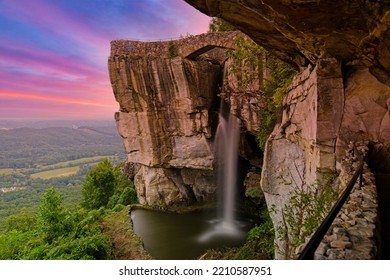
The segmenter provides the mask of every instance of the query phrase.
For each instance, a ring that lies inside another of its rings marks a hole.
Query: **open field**
[[[79,166],[84,165],[93,165],[101,161],[105,158],[109,158],[111,159],[115,158],[115,156],[109,155],[105,156],[101,156],[87,157],[74,160],[67,161],[55,163],[56,164],[45,165],[39,166],[35,168],[23,169],[16,169],[18,172],[32,175],[38,173],[43,173],[44,171],[48,171],[53,170]]]
[[[110,157],[112,156],[96,156],[92,157],[87,157],[74,160],[66,161],[40,167],[40,168],[51,169],[55,169],[67,167],[76,166],[83,164],[99,162],[103,160],[105,158]]]
[[[10,168],[3,168],[5,169],[0,169],[0,175],[9,175],[14,173],[15,171],[14,169]]]
[[[34,179],[36,178],[47,179],[62,176],[68,176],[73,175],[78,172],[81,166],[84,165],[92,166],[103,160],[105,158],[116,159],[116,156],[108,155],[106,156],[101,156],[87,157],[74,160],[67,161],[61,162],[55,164],[39,166],[35,168],[18,168],[14,169],[10,168],[6,168],[0,169],[0,175],[22,174],[29,175]]]
[[[31,174],[31,178],[36,179],[38,178],[43,179],[48,179],[52,178],[68,176],[75,175],[80,169],[80,167],[78,166],[75,166],[71,167],[59,168],[41,172]]]

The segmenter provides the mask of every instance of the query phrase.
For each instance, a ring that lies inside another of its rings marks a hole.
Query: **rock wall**
[[[239,32],[213,33],[187,37],[176,41],[158,42],[113,41],[111,45],[111,55],[108,62],[111,82],[116,99],[121,107],[115,116],[119,133],[123,139],[125,148],[128,154],[128,162],[138,164],[138,168],[134,179],[140,203],[161,206],[182,203],[193,203],[206,201],[215,197],[216,183],[213,141],[217,124],[219,103],[223,82],[223,76],[226,71],[226,48],[235,48],[234,38],[239,35],[245,36]],[[227,99],[233,112],[243,121],[241,146],[242,150],[241,155],[258,166],[260,165],[259,155],[255,155],[247,143],[246,133],[256,134],[258,126],[256,95],[245,100],[230,95]],[[239,106],[239,113],[234,109]]]
[[[314,69],[310,66],[294,78],[284,102],[283,116],[281,122],[277,124],[267,143],[262,174],[261,185],[265,193],[267,204],[275,209],[271,214],[276,232],[282,223],[282,210],[289,202],[294,189],[306,189],[321,182],[323,176],[330,173],[338,175],[345,180],[352,175],[352,169],[348,174],[342,167],[342,163],[348,149],[348,142],[359,140],[365,140],[374,143],[381,143],[382,150],[386,150],[389,137],[385,135],[390,126],[386,121],[388,114],[386,105],[390,88],[371,75],[367,68],[355,67],[348,68],[348,75],[344,76],[339,62],[333,58],[319,61]],[[283,237],[277,235],[277,258],[283,258]],[[375,258],[376,254],[372,253],[354,255],[361,259],[363,255],[370,258]],[[354,253],[349,252],[346,257],[344,252],[337,256],[347,258],[361,250],[353,249]],[[371,186],[364,189],[376,194]],[[329,253],[324,258],[337,258]],[[364,215],[364,207],[356,211]],[[371,175],[367,173],[367,180],[373,180]],[[335,249],[328,244],[327,249]],[[373,237],[369,235],[361,238]],[[371,244],[371,239],[366,241]]]
[[[345,95],[346,102],[344,110],[343,118],[340,129],[340,136],[338,140],[338,145],[337,154],[342,155],[346,143],[349,139],[364,140],[369,140],[374,143],[382,143],[385,147],[389,147],[390,135],[390,87],[380,82],[371,74],[367,68],[359,67],[351,67],[350,72],[346,72]],[[388,160],[382,159],[382,164],[388,164]]]
[[[266,197],[268,205],[276,207],[271,214],[275,227],[276,233],[278,228],[282,223],[282,212],[284,205],[288,204],[293,190],[297,188],[306,189],[320,182],[324,174],[336,173],[336,165],[335,150],[338,131],[341,121],[344,101],[343,88],[343,82],[340,63],[333,58],[321,61],[314,69],[310,66],[294,78],[283,104],[283,113],[281,122],[276,127],[267,141],[262,174],[261,185]],[[281,239],[277,235],[278,247],[282,249]]]

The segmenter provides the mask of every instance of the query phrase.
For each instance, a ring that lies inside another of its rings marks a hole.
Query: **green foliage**
[[[88,209],[96,209],[103,207],[114,208],[116,204],[129,205],[137,202],[137,196],[134,187],[134,185],[123,172],[123,165],[114,166],[106,159],[100,163],[88,173],[84,182],[83,181],[82,195],[83,199],[82,206]]]
[[[297,248],[304,243],[306,238],[312,234],[328,213],[338,196],[338,191],[333,188],[334,180],[336,178],[326,175],[320,184],[306,187],[296,188],[292,191],[290,198],[289,203],[285,205],[282,211],[283,224],[278,227],[278,232],[281,240],[284,244],[282,250],[281,250],[286,259],[293,259]]]
[[[39,206],[38,215],[38,220],[40,224],[40,228],[42,232],[45,236],[45,240],[51,242],[55,238],[60,236],[65,233],[66,229],[66,214],[64,209],[62,205],[63,199],[61,195],[57,195],[56,190],[52,188],[47,189],[42,198]]]
[[[33,188],[29,187],[25,189],[9,192],[4,193],[0,193],[0,232],[6,231],[7,226],[7,220],[11,217],[17,217],[20,211],[24,208],[26,212],[31,213],[33,215],[38,209],[42,196],[47,188],[46,182],[41,184],[37,183]],[[54,179],[49,181],[54,183],[58,181],[58,187],[55,187],[57,193],[63,197],[63,203],[65,207],[74,207],[80,203],[81,199],[81,186],[70,186],[62,185],[62,180],[55,181]]]
[[[128,205],[133,204],[137,202],[137,195],[135,190],[133,186],[128,186],[130,187],[125,188],[119,198],[118,203],[124,205]]]
[[[269,54],[267,54],[267,68],[270,74],[270,78],[265,81],[264,86],[264,93],[269,101],[267,110],[263,110],[260,114],[262,122],[262,127],[259,133],[257,138],[260,148],[264,150],[267,139],[269,135],[272,131],[274,127],[277,118],[277,114],[282,105],[283,100],[287,93],[289,84],[291,83],[293,77],[296,73],[295,69],[288,64],[276,58]]]
[[[246,188],[245,191],[245,196],[252,199],[257,199],[263,197],[263,193],[260,188],[256,187],[251,187],[253,188]]]
[[[293,77],[296,73],[296,70],[290,65],[276,58],[269,54],[268,55],[267,62],[267,66],[270,72],[270,79],[268,79],[265,86],[264,91],[267,96],[272,98],[272,102],[274,107],[279,108],[282,104],[283,99],[287,92],[288,85],[291,83]]]
[[[209,24],[209,32],[217,32],[234,31],[238,29],[233,26],[233,25],[220,18],[215,17],[213,18],[212,18]]]
[[[7,225],[8,231],[17,230],[15,231],[25,232],[29,230],[35,226],[37,221],[37,217],[34,215],[30,214],[26,208],[22,208],[19,214],[11,216],[7,219]]]
[[[21,253],[25,248],[31,239],[30,232],[23,232],[15,230],[11,230],[13,231],[10,231],[5,234],[0,234],[0,259],[3,260],[14,260],[21,259]]]
[[[104,155],[115,155],[116,159],[123,151],[121,140],[114,126],[105,128],[84,127],[77,129],[56,128],[42,129],[14,129],[7,131],[0,131],[0,159],[4,159],[0,170],[1,182],[1,188],[10,189],[5,192],[0,192],[0,259],[111,259],[111,251],[112,241],[106,234],[102,233],[102,217],[109,212],[103,208],[90,211],[78,207],[82,198],[81,191],[81,185],[85,175],[98,160]],[[117,200],[112,206],[117,212],[124,207],[119,203],[134,201],[134,186],[123,173],[121,166],[111,167],[115,178],[115,188],[113,193],[117,194]],[[80,170],[76,175],[46,179],[39,178],[33,179],[30,174],[73,166],[77,166]],[[55,188],[48,188],[54,184]],[[74,209],[70,211],[67,207]]]
[[[265,151],[265,145],[268,138],[274,127],[276,119],[276,113],[275,111],[271,111],[263,110],[260,114],[262,122],[262,125],[260,130],[257,136],[257,141],[261,150]]]
[[[236,36],[235,43],[237,48],[228,52],[229,57],[233,59],[233,63],[229,66],[229,73],[235,75],[237,82],[233,89],[225,80],[225,91],[243,94],[255,94],[263,97],[264,103],[259,111],[259,115],[261,122],[261,128],[257,138],[260,147],[263,151],[268,137],[272,131],[276,121],[278,112],[281,107],[284,98],[287,92],[288,86],[296,72],[293,67],[276,58],[263,48],[252,41],[248,40],[242,36]]]
[[[9,130],[0,130],[0,188],[4,188],[5,192],[0,192],[0,233],[6,229],[6,218],[16,214],[24,207],[31,213],[36,212],[42,195],[48,187],[55,186],[57,193],[62,193],[64,200],[64,205],[69,206],[79,204],[81,197],[80,188],[86,174],[92,167],[106,157],[110,157],[111,162],[116,163],[122,161],[125,157],[122,141],[118,134],[115,125],[102,127],[92,126],[75,129],[60,127],[52,127],[43,129],[29,128],[17,128]],[[53,170],[52,178],[33,178],[35,173]],[[59,168],[74,167],[79,170],[75,175],[63,176],[65,172]]]
[[[249,231],[245,245],[239,250],[236,256],[236,259],[273,259],[274,253],[274,239],[275,235],[272,221],[266,206],[265,205],[261,213],[262,221],[260,225],[256,226]]]
[[[6,232],[0,235],[0,259],[109,259],[111,255],[111,243],[109,238],[105,234],[101,233],[100,227],[101,211],[95,210],[91,212],[81,209],[71,212],[65,209],[62,205],[62,197],[56,193],[55,188],[50,188],[45,193],[42,198],[38,214],[35,216],[30,215],[24,210],[18,215],[9,219],[8,227]]]
[[[237,78],[237,84],[235,89],[228,88],[227,90],[231,91],[232,90],[247,93],[259,93],[261,90],[263,82],[263,73],[264,67],[263,63],[267,54],[266,50],[252,41],[247,39],[242,36],[237,36],[235,39],[236,50],[230,50],[227,52],[229,57],[233,59],[233,63],[229,65],[229,73],[235,75]]]
[[[265,80],[264,85],[264,94],[268,101],[268,105],[266,109],[261,111],[260,115],[262,122],[262,126],[257,137],[260,149],[264,150],[266,142],[268,138],[274,127],[277,117],[278,112],[282,105],[283,100],[287,93],[289,84],[291,83],[293,77],[296,73],[295,69],[288,64],[278,59],[267,53],[267,67],[269,74],[269,78]]]
[[[116,179],[113,167],[111,163],[108,159],[105,159],[88,172],[84,181],[82,184],[82,196],[83,200],[82,204],[84,208],[91,209],[96,209],[107,206],[110,198],[114,193],[114,191],[116,184]]]
[[[178,56],[179,56],[179,55],[178,51],[177,46],[176,46],[174,41],[169,41],[168,46],[169,56],[170,58],[174,58]]]

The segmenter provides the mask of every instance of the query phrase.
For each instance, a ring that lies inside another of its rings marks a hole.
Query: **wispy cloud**
[[[209,19],[198,12],[181,0],[145,0],[141,1],[131,0],[59,0],[55,1],[43,0],[0,0],[0,118],[15,117],[73,117],[111,117],[118,107],[116,103],[109,83],[106,63],[109,52],[110,41],[116,39],[152,40],[177,37],[186,33],[197,34],[206,31]]]

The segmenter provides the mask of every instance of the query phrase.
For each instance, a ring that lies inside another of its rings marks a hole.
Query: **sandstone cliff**
[[[370,160],[380,164],[383,172],[390,172],[389,164],[390,152],[390,121],[389,117],[390,93],[390,52],[388,47],[390,43],[390,1],[318,1],[272,0],[254,1],[184,0],[208,15],[221,17],[236,26],[258,43],[284,60],[294,65],[300,72],[293,80],[283,104],[283,115],[267,142],[261,182],[269,207],[273,206],[272,218],[276,230],[282,222],[282,210],[289,202],[292,190],[305,188],[320,182],[324,174],[339,174],[341,162],[350,141],[367,140],[372,143],[374,156]],[[277,236],[278,245],[277,258],[283,258],[282,236]]]
[[[217,124],[220,95],[222,90],[224,73],[228,75],[226,49],[235,49],[234,38],[241,32],[215,33],[199,35],[168,42],[153,42],[113,41],[111,45],[111,55],[109,59],[109,67],[110,77],[115,97],[120,106],[120,111],[115,114],[118,130],[123,139],[129,162],[137,164],[137,172],[134,178],[138,196],[141,203],[160,206],[181,203],[192,203],[205,201],[214,197],[216,189],[216,181],[213,143]],[[256,166],[260,164],[260,155],[253,152],[248,144],[248,134],[256,135],[259,126],[257,96],[252,95],[246,98],[235,96],[226,96],[227,101],[231,104],[231,112],[242,120],[241,155]]]

